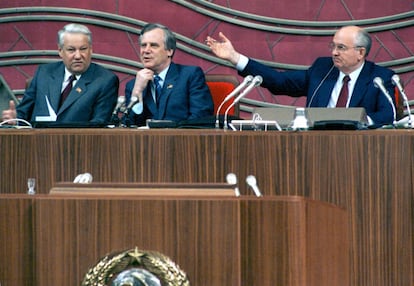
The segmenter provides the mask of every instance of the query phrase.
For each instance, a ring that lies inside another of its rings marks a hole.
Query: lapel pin
[[[79,93],[83,92],[81,91],[83,90],[79,87],[75,89],[77,90],[76,91]]]
[[[170,83],[167,87],[167,89],[169,89],[173,88],[173,85],[171,84]]]

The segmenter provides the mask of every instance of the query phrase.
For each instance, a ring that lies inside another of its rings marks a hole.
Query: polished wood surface
[[[169,256],[181,266],[190,276],[195,285],[223,285],[221,281],[232,281],[236,285],[240,285],[238,264],[233,262],[240,260],[240,254],[238,250],[238,205],[230,201],[217,201],[165,200],[137,200],[132,198],[122,199],[45,199],[38,200],[36,208],[37,228],[46,230],[36,233],[36,248],[39,252],[35,263],[38,275],[36,285],[78,285],[88,269],[101,257],[112,251],[137,247],[147,250],[157,250]],[[51,270],[57,275],[50,275]],[[198,283],[203,281],[209,281],[209,283]],[[213,271],[221,271],[217,275]],[[222,258],[231,258],[231,262],[227,259]],[[68,270],[68,266],[74,268]]]
[[[104,196],[124,196],[133,195],[137,196],[166,197],[166,196],[181,197],[189,196],[196,197],[233,197],[238,195],[238,192],[235,192],[236,184],[218,183],[213,184],[197,183],[114,183],[91,183],[57,183],[51,189],[49,193],[54,195],[73,196],[106,195]]]
[[[33,262],[34,260],[35,249],[33,246],[33,238],[34,234],[33,229],[33,204],[32,197],[25,195],[0,195],[0,285],[4,286],[9,285],[33,285],[35,271]]]
[[[413,237],[414,233],[413,168],[414,132],[410,130],[326,131],[292,132],[226,132],[222,130],[196,130],[64,129],[32,130],[0,130],[0,157],[2,169],[0,176],[2,193],[25,193],[27,177],[36,177],[39,193],[48,193],[55,183],[72,181],[77,174],[87,172],[92,174],[95,182],[145,182],[220,183],[225,182],[226,173],[234,172],[238,177],[241,194],[253,194],[244,182],[247,175],[252,174],[256,176],[260,188],[264,195],[300,195],[313,199],[334,203],[347,209],[349,218],[351,265],[351,285],[411,285],[414,280]]]
[[[270,200],[246,200],[242,202],[241,223],[242,263],[242,285],[350,285],[349,259],[348,254],[343,253],[349,251],[349,240],[347,228],[347,221],[346,212],[339,210],[333,205],[316,201],[298,201],[296,197],[288,199]]]
[[[122,196],[86,195],[69,197],[65,195],[0,195],[0,204],[5,212],[13,208],[27,214],[21,217],[9,216],[7,245],[9,249],[0,255],[0,264],[10,263],[10,269],[0,274],[1,285],[78,285],[89,268],[105,255],[113,251],[138,247],[144,250],[155,250],[166,254],[188,274],[192,285],[263,285],[312,286],[349,285],[349,243],[346,210],[333,205],[300,197],[282,197],[269,196],[265,198],[233,197],[206,198],[177,196],[152,198],[136,195]],[[13,246],[32,245],[33,252],[27,251]],[[13,229],[11,225],[18,225],[19,229]]]

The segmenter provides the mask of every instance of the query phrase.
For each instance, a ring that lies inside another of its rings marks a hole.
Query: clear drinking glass
[[[35,178],[28,178],[27,182],[28,188],[27,194],[28,193],[30,195],[34,195],[35,193],[35,185],[36,181]]]
[[[308,130],[309,128],[309,122],[307,116],[307,110],[304,108],[297,108],[295,109],[294,118],[288,128],[291,130]]]

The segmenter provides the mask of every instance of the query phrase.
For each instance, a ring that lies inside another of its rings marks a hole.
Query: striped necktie
[[[161,96],[161,92],[162,88],[160,84],[161,79],[157,74],[154,78],[155,90],[155,96],[157,105],[159,104],[160,96]]]

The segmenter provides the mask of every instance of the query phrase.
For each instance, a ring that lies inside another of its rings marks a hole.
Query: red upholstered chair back
[[[404,104],[404,100],[397,87],[395,87],[395,91],[394,95],[395,95],[397,119],[398,120],[402,119],[404,116],[404,111],[405,107]]]
[[[229,94],[239,85],[239,81],[235,75],[219,74],[205,74],[206,82],[210,90],[213,99],[214,105],[214,114],[216,114],[218,108],[228,94]],[[228,111],[228,115],[232,115],[237,116],[239,115],[239,103],[238,103]],[[219,114],[224,114],[227,109],[234,100],[237,95],[232,99],[226,102],[222,107]]]

